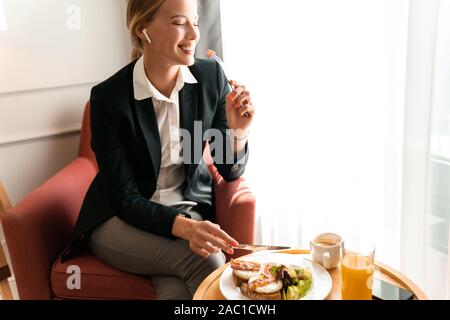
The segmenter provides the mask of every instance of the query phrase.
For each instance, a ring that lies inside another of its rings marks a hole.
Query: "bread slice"
[[[236,286],[239,287],[244,283],[246,283],[248,280],[243,279],[235,275],[233,271],[232,275],[233,281]]]

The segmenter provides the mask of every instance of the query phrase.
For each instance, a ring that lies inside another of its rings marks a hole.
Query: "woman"
[[[247,157],[247,132],[255,112],[249,92],[237,82],[231,81],[232,93],[221,67],[211,60],[194,59],[194,51],[199,39],[197,8],[197,0],[128,0],[127,19],[133,43],[133,62],[107,80],[93,88],[91,94],[91,116],[92,146],[100,169],[86,195],[74,232],[73,243],[84,237],[96,256],[111,266],[132,273],[151,275],[158,299],[191,299],[196,289],[205,277],[226,262],[222,250],[233,254],[232,247],[239,244],[214,222],[214,204],[212,185],[208,170],[203,162],[196,161],[194,145],[200,145],[195,140],[185,148],[180,139],[181,131],[196,138],[195,130],[200,122],[202,133],[212,128],[219,132],[213,142],[223,139],[223,148],[215,148],[214,162],[219,172],[228,182],[234,180],[243,174]],[[183,154],[183,161],[180,160],[180,150]]]

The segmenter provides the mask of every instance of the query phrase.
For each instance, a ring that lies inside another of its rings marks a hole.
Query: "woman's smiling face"
[[[157,13],[154,19],[144,26],[152,43],[150,45],[143,35],[140,35],[146,49],[155,59],[161,59],[162,62],[177,65],[191,65],[195,62],[194,58],[195,48],[199,40],[200,36],[198,24],[197,0],[166,0]]]

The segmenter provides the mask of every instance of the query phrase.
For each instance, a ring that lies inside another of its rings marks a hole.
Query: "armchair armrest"
[[[254,243],[255,239],[255,212],[256,200],[243,177],[231,182],[227,182],[222,178],[213,165],[210,165],[210,171],[212,175],[215,188],[216,213],[217,223],[231,236],[241,243]],[[244,254],[248,254],[248,252],[237,252],[231,256],[226,254],[227,258],[231,257],[235,258]]]
[[[96,173],[96,168],[88,158],[79,157],[72,162],[23,199],[14,207],[8,210],[2,217],[1,221],[6,241],[9,251],[19,293],[20,299],[53,299],[50,283],[50,275],[52,264],[67,244],[69,240],[86,192]]]

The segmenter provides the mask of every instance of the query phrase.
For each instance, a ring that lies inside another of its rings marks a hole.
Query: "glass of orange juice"
[[[341,292],[343,300],[372,300],[372,293],[373,275],[375,267],[374,259],[375,253],[375,246],[370,242],[360,239],[350,239],[345,241],[342,243],[343,253],[341,264],[342,286]]]

